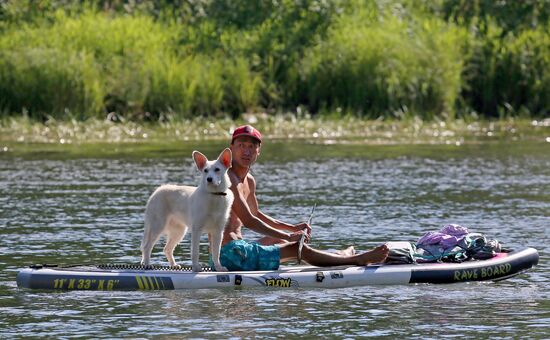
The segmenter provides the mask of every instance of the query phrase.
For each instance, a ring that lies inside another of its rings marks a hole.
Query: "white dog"
[[[202,271],[199,262],[199,245],[200,237],[203,232],[208,232],[210,236],[210,248],[216,271],[228,271],[220,263],[220,251],[223,234],[233,200],[233,194],[229,189],[230,181],[226,171],[231,167],[232,157],[230,149],[226,148],[219,156],[216,161],[210,161],[200,152],[194,151],[192,155],[197,167],[202,174],[201,180],[198,187],[170,185],[162,185],[152,194],[147,203],[145,215],[145,229],[141,246],[142,256],[142,265],[149,265],[152,249],[162,234],[166,234],[167,238],[164,252],[171,266],[177,266],[173,254],[175,247],[184,237],[189,227],[191,227],[192,239],[191,245],[192,267],[194,272]]]

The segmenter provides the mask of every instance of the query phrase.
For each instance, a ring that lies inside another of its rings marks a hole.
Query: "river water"
[[[258,183],[258,197],[262,211],[290,223],[306,220],[315,202],[312,245],[329,251],[353,245],[362,251],[389,240],[411,241],[448,223],[458,223],[497,239],[510,249],[528,245],[539,250],[540,264],[531,271],[501,282],[424,285],[369,286],[341,289],[241,289],[145,292],[55,292],[18,289],[15,280],[17,270],[34,263],[78,264],[83,263],[137,263],[140,259],[139,247],[142,234],[144,204],[155,187],[164,183],[196,183],[199,177],[190,160],[191,146],[214,158],[224,146],[216,142],[193,145],[151,146],[142,152],[134,146],[129,152],[124,146],[102,158],[101,151],[66,154],[64,148],[44,154],[29,146],[22,152],[4,152],[0,157],[0,337],[55,337],[148,338],[161,335],[181,338],[324,337],[346,338],[376,336],[437,338],[444,337],[521,338],[547,338],[550,333],[550,243],[550,143],[518,142],[463,145],[380,146],[364,145],[322,145],[296,142],[267,144],[253,170]],[[181,263],[190,264],[188,236],[176,250],[176,259]],[[167,264],[159,243],[152,254],[154,263]],[[201,260],[206,261],[206,239],[203,240]],[[245,235],[252,239],[259,237],[249,230]]]

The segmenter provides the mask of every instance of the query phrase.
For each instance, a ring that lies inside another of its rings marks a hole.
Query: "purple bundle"
[[[445,249],[451,248],[457,245],[469,232],[467,228],[459,225],[454,224],[450,224],[444,226],[440,231],[436,232],[429,232],[424,235],[419,239],[417,243],[417,247],[424,246],[433,245],[437,245]]]

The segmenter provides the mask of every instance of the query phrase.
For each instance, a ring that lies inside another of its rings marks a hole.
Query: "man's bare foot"
[[[355,250],[353,246],[349,246],[348,248],[341,250],[337,250],[335,253],[339,255],[348,257],[351,256],[355,255]]]
[[[359,255],[358,254],[357,265],[366,265],[370,263],[380,263],[384,261],[388,255],[389,251],[389,249],[385,244],[377,247],[370,251],[368,251]]]

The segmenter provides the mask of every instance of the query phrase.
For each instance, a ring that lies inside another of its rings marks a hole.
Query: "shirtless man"
[[[234,131],[230,147],[233,159],[229,175],[232,184],[230,189],[235,196],[229,219],[224,232],[220,259],[222,264],[231,271],[248,270],[277,270],[280,263],[298,259],[300,238],[305,234],[306,244],[309,239],[312,229],[306,222],[293,225],[274,219],[260,211],[256,197],[256,183],[254,178],[249,172],[250,168],[255,162],[260,153],[262,138],[261,133],[249,124],[238,128]],[[352,247],[338,254],[321,251],[313,248],[303,243],[301,258],[307,263],[317,266],[364,265],[381,262],[387,257],[388,249],[386,245],[382,245],[368,252],[355,255]],[[243,225],[252,230],[266,236],[257,242],[248,242],[243,240],[241,230]]]

